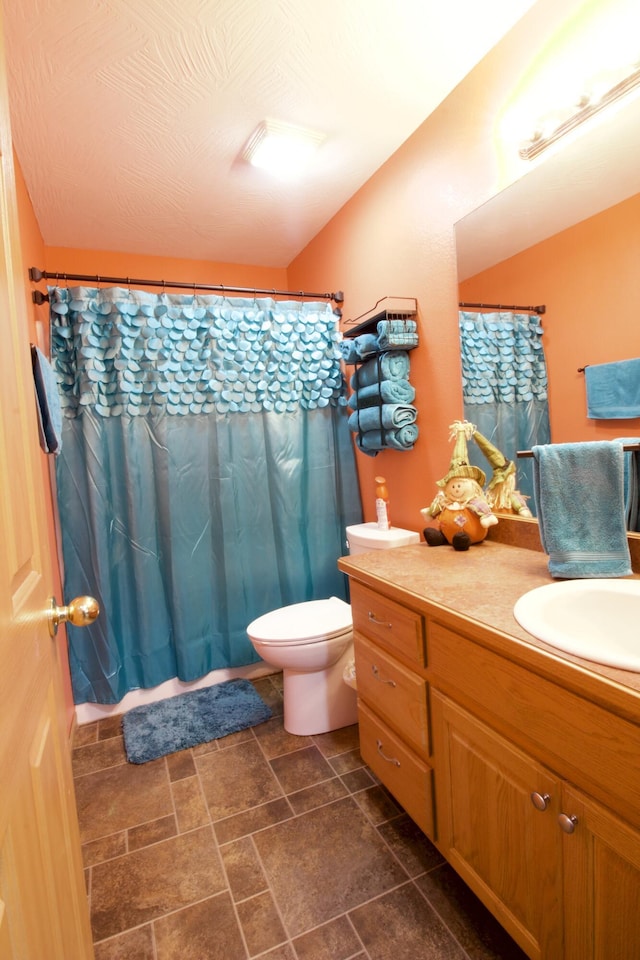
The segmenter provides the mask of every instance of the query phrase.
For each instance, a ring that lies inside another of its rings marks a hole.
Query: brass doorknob
[[[58,606],[55,598],[51,596],[48,614],[49,633],[53,638],[56,634],[60,623],[68,621],[74,626],[83,627],[95,621],[99,614],[100,610],[98,603],[92,596],[81,596],[73,599],[67,606]]]

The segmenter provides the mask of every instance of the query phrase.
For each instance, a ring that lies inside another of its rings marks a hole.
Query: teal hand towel
[[[408,425],[414,423],[417,417],[417,410],[414,406],[407,404],[384,404],[377,406],[367,407],[362,409],[358,408],[348,419],[348,424],[351,431],[355,433],[381,429],[388,430]]]
[[[541,543],[549,557],[548,566],[552,577],[569,579],[628,576],[632,573],[630,556],[625,526],[624,479],[624,452],[621,443],[614,441],[539,445],[532,448],[534,459],[533,480]]]
[[[382,403],[406,403],[411,404],[415,398],[415,389],[406,379],[382,381],[359,389],[354,391],[349,398],[348,405],[351,410],[378,405]]]
[[[591,419],[627,419],[640,417],[640,358],[636,358],[609,363],[585,366],[585,373],[587,408],[587,416]]]
[[[60,398],[55,374],[51,365],[40,349],[35,346],[31,346],[31,354],[38,419],[39,437],[40,445],[44,452],[59,455],[62,448],[62,414]]]

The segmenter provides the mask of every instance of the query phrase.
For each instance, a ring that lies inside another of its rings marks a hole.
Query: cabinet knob
[[[578,818],[574,815],[568,815],[561,813],[558,817],[558,822],[561,828],[565,833],[569,834],[573,833],[578,822]]]
[[[378,754],[386,761],[400,768],[400,761],[396,758],[392,758],[388,756],[383,752],[382,746],[382,741],[378,739],[376,742]]]
[[[536,809],[540,811],[545,811],[551,801],[551,797],[548,793],[542,794],[538,792],[532,792],[530,796],[533,804]]]
[[[392,622],[385,621],[378,619],[372,611],[368,611],[368,617],[369,621],[379,626],[383,626],[389,629],[393,628],[392,627]]]
[[[396,688],[396,682],[390,679],[385,679],[380,676],[378,667],[373,663],[371,667],[373,677],[381,683],[386,684],[392,687]]]

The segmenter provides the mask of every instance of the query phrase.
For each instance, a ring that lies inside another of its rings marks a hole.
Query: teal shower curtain
[[[103,612],[95,623],[81,631],[69,628],[71,678],[76,702],[115,703],[132,689],[153,687],[170,678],[192,681],[212,670],[249,664],[257,659],[245,628],[254,617],[282,605],[335,595],[345,598],[346,585],[335,561],[345,550],[345,526],[362,519],[353,448],[348,427],[335,317],[327,304],[146,293],[118,288],[51,288],[52,360],[60,388],[64,417],[61,452],[56,465],[66,595],[95,594]]]
[[[550,443],[547,371],[542,341],[543,331],[538,315],[506,311],[496,312],[476,312],[460,311],[459,320],[462,366],[464,413],[466,418],[517,467],[517,488],[528,498],[527,505],[535,516],[535,501],[533,495],[533,460],[515,457],[518,450],[530,450],[533,445]],[[480,451],[474,448],[474,462],[485,470],[489,480],[493,469]]]

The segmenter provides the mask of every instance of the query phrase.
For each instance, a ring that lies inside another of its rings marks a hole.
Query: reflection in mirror
[[[545,304],[542,341],[548,369],[550,434],[553,443],[640,437],[640,419],[596,420],[587,418],[584,369],[587,364],[607,363],[640,356],[637,319],[640,314],[640,286],[637,282],[637,266],[640,256],[640,165],[636,162],[640,149],[640,99],[620,110],[612,119],[534,167],[530,173],[456,224],[460,301],[488,304]]]

